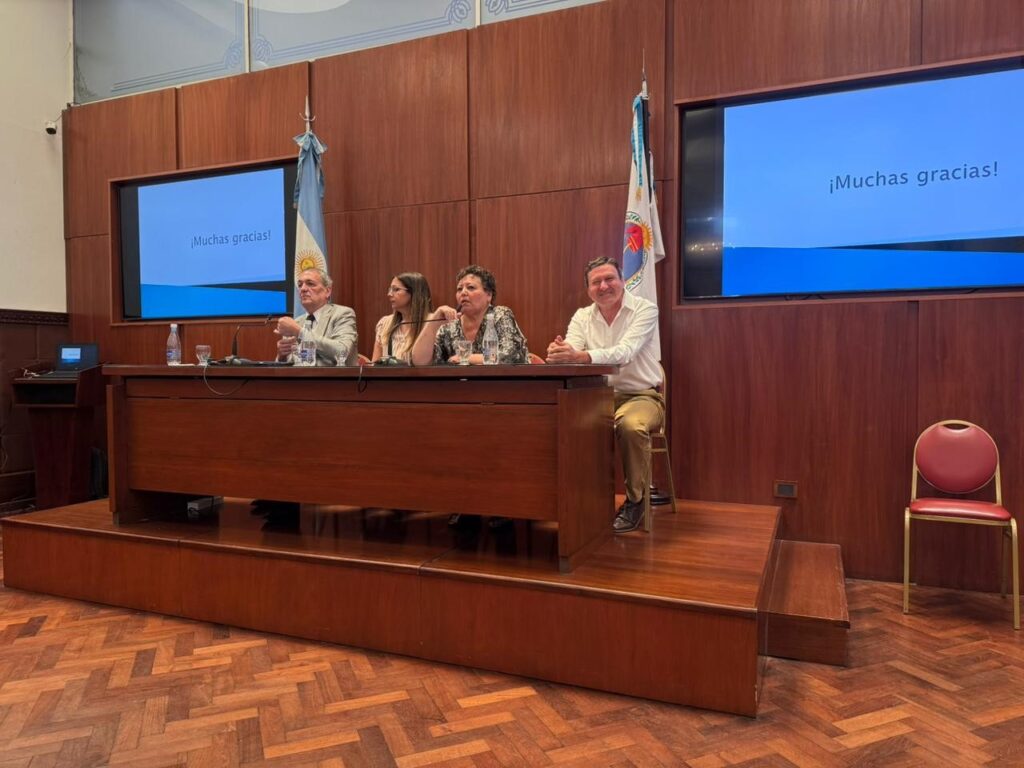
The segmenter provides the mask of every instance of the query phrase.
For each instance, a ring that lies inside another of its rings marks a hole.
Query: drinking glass
[[[454,343],[455,351],[459,358],[459,365],[470,365],[470,356],[472,353],[472,343],[467,340],[456,340]]]
[[[208,365],[211,354],[211,345],[200,344],[195,346],[195,352],[199,365],[204,366]]]

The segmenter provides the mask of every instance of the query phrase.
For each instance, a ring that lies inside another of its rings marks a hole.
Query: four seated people
[[[620,370],[607,378],[615,393],[614,433],[623,465],[626,496],[612,527],[617,534],[635,530],[641,523],[645,485],[649,479],[650,433],[662,427],[665,417],[664,398],[660,391],[663,375],[655,344],[658,321],[657,305],[627,292],[619,263],[604,256],[587,263],[583,276],[591,304],[574,312],[565,336],[558,335],[547,347],[546,362],[553,364],[615,364]],[[380,318],[376,325],[372,364],[484,364],[485,340],[491,327],[496,340],[498,364],[524,364],[529,362],[528,344],[510,308],[494,304],[497,292],[494,274],[480,265],[469,265],[457,273],[454,306],[443,305],[431,311],[431,291],[425,278],[418,272],[404,272],[394,276],[386,293],[393,312]],[[303,312],[295,317],[280,317],[276,327],[278,361],[295,361],[300,338],[315,340],[315,365],[354,365],[357,361],[355,312],[350,308],[330,303],[332,279],[320,269],[308,269],[299,274],[297,285]]]

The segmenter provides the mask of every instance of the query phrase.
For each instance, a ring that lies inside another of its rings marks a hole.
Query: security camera
[[[57,123],[54,121],[46,121],[44,125],[45,130],[48,135],[55,135],[57,132]]]

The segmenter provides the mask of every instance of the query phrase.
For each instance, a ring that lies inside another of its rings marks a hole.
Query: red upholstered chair
[[[909,613],[910,565],[910,537],[912,520],[921,520],[992,526],[1000,528],[1003,536],[1002,593],[1005,597],[1005,551],[1008,544],[1012,551],[1013,622],[1015,631],[1020,629],[1019,571],[1016,521],[1003,506],[998,449],[992,437],[981,427],[966,421],[946,420],[932,425],[922,432],[915,445],[910,504],[905,511],[904,548],[904,613]],[[985,487],[994,480],[995,502],[953,498],[918,497],[918,475],[938,491],[955,496],[970,494]]]

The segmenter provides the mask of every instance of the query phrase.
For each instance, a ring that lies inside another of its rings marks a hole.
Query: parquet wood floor
[[[851,622],[849,669],[768,659],[759,718],[753,720],[393,656],[0,589],[0,766],[270,766],[488,768],[494,766],[695,766],[1021,766],[1024,759],[1024,639],[1011,628],[1007,605],[996,596],[918,588],[914,592],[915,614],[903,617],[899,584],[848,582]]]

